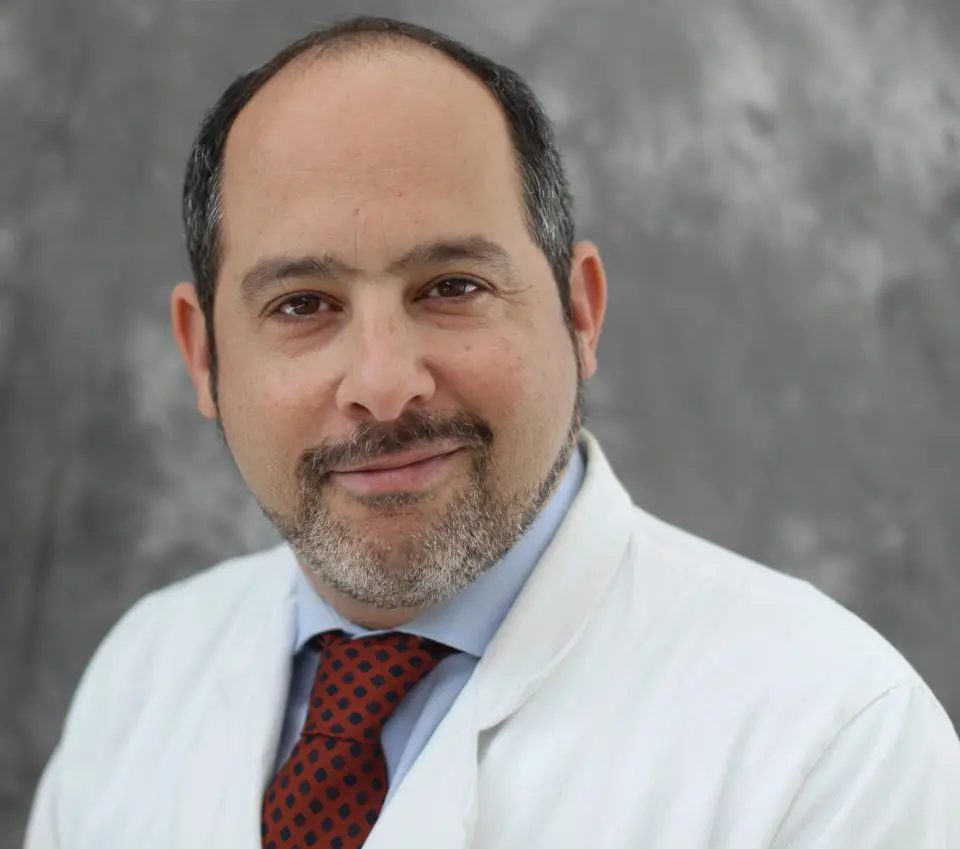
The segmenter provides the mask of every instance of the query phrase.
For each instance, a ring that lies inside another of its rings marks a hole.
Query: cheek
[[[221,359],[221,398],[224,405],[243,410],[245,414],[258,419],[279,415],[283,418],[294,414],[315,399],[321,390],[318,371],[307,364],[288,357],[279,357],[267,351],[259,350],[252,346],[230,350]]]
[[[287,470],[289,465],[296,462],[300,452],[318,437],[323,393],[315,370],[294,361],[267,363],[263,357],[247,356],[245,361],[235,357],[223,363],[220,400],[224,425],[239,464],[246,460],[245,466],[261,466],[263,475],[270,469]]]
[[[550,336],[528,326],[524,332],[510,335],[487,333],[482,343],[463,346],[462,353],[452,364],[456,371],[453,377],[465,402],[486,418],[504,443],[508,443],[528,455],[537,453],[544,444],[551,445],[553,430],[565,430],[575,395],[576,375],[569,343],[564,347]]]
[[[285,423],[295,425],[299,421],[312,421],[316,430],[317,413],[321,411],[327,398],[322,373],[306,361],[289,360],[271,368],[265,369],[259,374],[257,387],[263,407],[273,416],[277,417],[279,424]]]
[[[528,370],[525,366],[529,352],[521,348],[518,339],[488,328],[483,334],[461,342],[455,356],[447,359],[447,372],[457,392],[494,425],[518,413],[517,407],[522,404],[532,388]]]

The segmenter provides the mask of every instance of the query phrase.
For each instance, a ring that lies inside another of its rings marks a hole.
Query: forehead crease
[[[242,209],[244,217],[267,214],[284,218],[323,215],[323,210],[352,203],[357,205],[356,214],[371,201],[385,213],[391,205],[400,210],[408,203],[418,203],[420,213],[492,203],[498,208],[508,199],[511,204],[519,198],[516,172],[511,158],[505,163],[467,140],[464,144],[452,143],[446,151],[383,145],[383,149],[360,147],[338,153],[308,142],[286,159],[276,153],[261,154],[258,159],[233,159],[234,169],[224,175],[224,213],[230,207]],[[503,187],[507,182],[514,185],[505,193]]]
[[[387,120],[370,115],[358,116],[356,122],[347,117],[335,127],[323,126],[323,122],[312,122],[314,126],[305,126],[306,115],[299,123],[273,124],[248,140],[239,135],[234,151],[240,155],[227,158],[242,165],[252,178],[274,179],[278,171],[293,180],[318,176],[335,182],[354,181],[359,178],[387,180],[392,178],[407,179],[416,175],[428,177],[448,172],[467,177],[473,168],[494,166],[502,154],[489,130],[458,123],[452,115],[411,114]],[[376,111],[372,105],[368,113]]]

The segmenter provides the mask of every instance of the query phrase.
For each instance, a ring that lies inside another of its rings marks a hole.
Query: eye
[[[469,278],[461,277],[448,277],[437,282],[429,289],[427,297],[431,299],[453,300],[468,299],[484,291],[484,287],[479,283]],[[429,292],[438,292],[438,296],[430,296]]]
[[[305,318],[322,311],[326,311],[330,307],[318,295],[301,294],[287,298],[276,306],[274,312],[284,318],[292,319]]]

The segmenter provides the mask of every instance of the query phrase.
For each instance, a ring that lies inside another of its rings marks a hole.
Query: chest
[[[555,676],[525,707],[500,726],[479,736],[476,819],[471,846],[475,849],[555,849],[559,847],[609,849],[636,846],[651,849],[768,849],[805,775],[813,746],[804,741],[800,722],[765,710],[746,693],[719,698],[715,681],[650,676],[592,679],[590,671],[572,669],[570,676]]]

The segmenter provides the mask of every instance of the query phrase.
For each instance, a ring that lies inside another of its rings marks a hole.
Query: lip
[[[435,484],[442,475],[447,472],[461,451],[460,447],[439,449],[435,447],[389,456],[373,465],[351,470],[333,472],[331,477],[351,493],[358,496],[382,494],[394,492],[423,490]]]
[[[375,472],[399,468],[453,452],[458,450],[459,446],[450,447],[426,446],[422,448],[390,455],[360,466],[334,470],[337,474],[348,474],[362,472]]]

